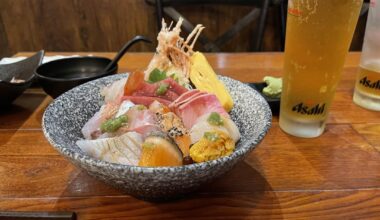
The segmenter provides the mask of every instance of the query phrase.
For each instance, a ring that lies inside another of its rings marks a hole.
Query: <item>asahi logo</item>
[[[306,105],[302,102],[296,105],[292,108],[292,111],[302,114],[313,115],[320,115],[324,113],[325,108],[325,104],[318,104],[314,106],[310,107]]]
[[[366,77],[368,76],[365,76],[365,77],[361,79],[359,83],[363,85],[365,87],[375,89],[380,89],[380,80],[373,82]]]

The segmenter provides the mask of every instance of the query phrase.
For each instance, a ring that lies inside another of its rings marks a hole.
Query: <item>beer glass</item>
[[[353,99],[354,103],[365,108],[372,110],[380,111],[380,6],[379,2],[372,1],[370,5],[363,47],[359,70],[357,77]]]
[[[283,90],[281,98],[280,119],[279,124],[282,130],[294,136],[309,138],[318,136],[323,133],[327,116],[342,70],[354,32],[363,0],[289,0],[288,5],[288,11],[286,37],[284,62],[283,85]]]

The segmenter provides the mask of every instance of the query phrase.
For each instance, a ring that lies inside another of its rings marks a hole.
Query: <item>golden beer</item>
[[[356,83],[353,101],[357,104],[368,109],[380,111],[380,60],[373,60],[369,62],[361,65],[359,71]]]
[[[283,84],[283,90],[281,99],[280,120],[280,127],[286,132],[293,135],[303,137],[315,137],[320,135],[324,131],[325,122],[345,60],[352,38],[362,4],[363,0],[290,0],[288,6],[288,12],[286,38],[284,67]]]

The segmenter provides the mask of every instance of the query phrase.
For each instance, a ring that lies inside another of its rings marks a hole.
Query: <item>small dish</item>
[[[55,98],[72,88],[89,81],[116,73],[118,68],[118,62],[129,49],[130,47],[139,42],[152,43],[149,39],[141,35],[137,35],[123,46],[113,59],[114,60],[102,57],[77,57],[58,60],[41,65],[35,72],[35,73],[38,78],[41,85],[46,93]]]
[[[32,84],[34,77],[34,69],[38,67],[41,63],[44,55],[44,51],[42,50],[32,56],[23,60],[13,63],[0,65],[0,107],[10,106],[14,100],[18,97]],[[22,80],[22,82],[14,83],[10,81],[14,79]]]
[[[105,69],[112,60],[107,58],[101,57],[70,57],[72,58],[67,58],[53,61],[43,64],[36,69],[35,73],[41,86],[46,93],[52,97],[55,98],[67,91],[77,86],[89,81],[106,76],[114,74],[117,72],[118,66],[117,64],[113,65],[107,72],[99,71]]]
[[[263,89],[268,85],[264,82],[261,82],[257,83],[248,83],[249,86],[259,92],[265,99],[268,103],[271,109],[273,115],[279,115],[280,103],[280,98],[273,98],[269,97],[264,94],[263,93]]]

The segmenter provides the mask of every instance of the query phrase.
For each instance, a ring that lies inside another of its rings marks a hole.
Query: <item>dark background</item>
[[[46,51],[117,51],[128,40],[137,34],[143,34],[155,40],[158,30],[156,23],[156,16],[154,7],[146,4],[144,0],[0,0],[0,57],[9,56],[21,51],[36,51],[42,49]],[[201,23],[206,27],[203,33],[209,38],[214,39],[228,28],[252,8],[248,6],[222,6],[195,6],[177,7],[178,10],[194,24]],[[278,9],[270,8],[263,43],[263,51],[281,51]],[[252,46],[257,23],[253,23],[221,48],[225,52],[232,52],[249,51]],[[357,29],[350,50],[360,50],[362,45],[366,16],[362,16],[359,21]],[[155,46],[139,45],[134,46],[131,51],[153,51]]]

